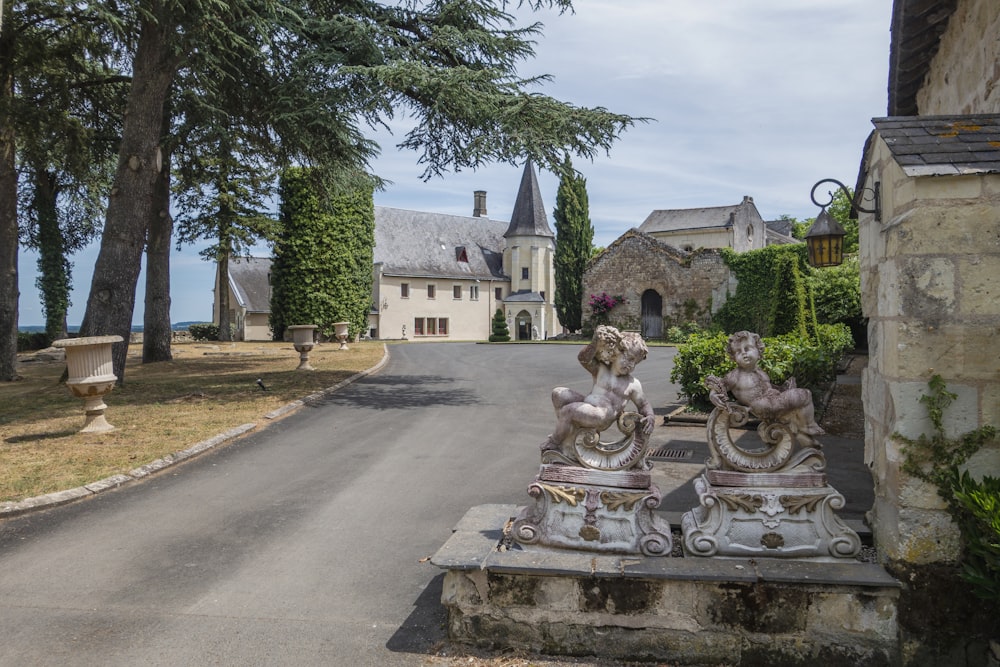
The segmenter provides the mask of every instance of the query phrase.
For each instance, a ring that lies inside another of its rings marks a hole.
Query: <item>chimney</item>
[[[474,204],[473,217],[487,217],[486,200],[486,190],[476,190],[474,193]]]

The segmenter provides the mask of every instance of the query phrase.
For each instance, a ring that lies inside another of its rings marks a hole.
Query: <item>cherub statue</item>
[[[802,446],[818,446],[814,437],[825,433],[815,420],[811,391],[796,387],[794,378],[790,378],[781,386],[774,385],[766,373],[757,367],[765,345],[758,334],[746,331],[733,333],[728,339],[727,353],[738,366],[723,377],[709,376],[705,380],[710,389],[710,401],[721,410],[729,412],[727,402],[730,391],[739,403],[747,407],[761,420],[785,423]]]
[[[592,430],[598,433],[607,429],[623,414],[627,400],[631,401],[642,415],[640,427],[646,437],[653,431],[655,417],[652,406],[646,398],[640,383],[632,374],[637,364],[646,358],[648,350],[640,335],[634,332],[621,333],[614,327],[603,325],[597,327],[593,339],[578,355],[581,365],[592,374],[594,382],[591,392],[587,396],[566,387],[555,387],[551,396],[557,417],[557,427],[542,446],[542,450],[572,451],[576,437],[581,430]]]

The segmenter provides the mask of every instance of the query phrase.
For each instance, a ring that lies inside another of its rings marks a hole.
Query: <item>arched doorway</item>
[[[641,335],[647,339],[658,339],[663,337],[662,302],[662,298],[658,292],[651,289],[649,289],[643,292],[641,299]]]
[[[531,330],[532,328],[532,320],[531,316],[527,310],[521,310],[515,318],[515,322],[516,340],[532,340]]]

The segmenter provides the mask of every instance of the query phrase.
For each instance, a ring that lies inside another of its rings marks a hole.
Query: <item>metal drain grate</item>
[[[650,451],[647,457],[653,459],[676,460],[680,461],[692,458],[693,454],[693,449],[673,448],[664,448],[655,449]]]

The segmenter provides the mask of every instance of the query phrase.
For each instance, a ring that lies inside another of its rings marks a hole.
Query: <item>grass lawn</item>
[[[66,365],[61,361],[28,361],[34,354],[19,355],[19,381],[0,383],[0,502],[19,500],[76,487],[126,472],[246,423],[265,424],[264,415],[286,404],[332,386],[358,372],[374,367],[382,358],[386,348],[379,342],[352,343],[348,351],[340,351],[337,343],[318,344],[309,355],[314,371],[296,371],[299,356],[290,343],[264,342],[213,343],[197,342],[172,345],[173,361],[141,364],[141,345],[130,346],[124,386],[117,386],[105,398],[107,419],[117,430],[101,434],[78,434],[84,422],[83,400],[74,397],[60,380]],[[255,380],[262,379],[268,391],[260,390]]]

